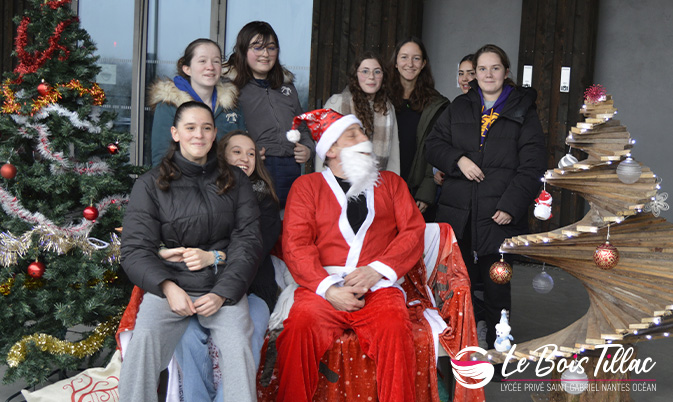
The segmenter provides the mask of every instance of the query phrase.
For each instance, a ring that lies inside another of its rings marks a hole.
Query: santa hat
[[[545,190],[542,190],[539,196],[535,201],[539,203],[547,205],[551,205],[552,201],[552,197],[550,193]]]
[[[344,116],[331,109],[320,109],[308,112],[294,117],[291,130],[287,132],[287,139],[296,143],[299,138],[298,128],[304,121],[312,134],[313,139],[317,141],[316,148],[316,152],[319,157],[324,160],[326,153],[346,129],[353,124],[358,124],[362,128],[362,123],[356,116],[351,114]]]

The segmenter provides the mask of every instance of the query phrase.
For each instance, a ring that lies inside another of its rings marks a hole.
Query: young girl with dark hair
[[[215,122],[220,137],[230,131],[237,129],[245,130],[245,123],[242,114],[236,105],[239,90],[233,84],[221,81],[221,51],[219,45],[210,39],[201,38],[193,41],[186,48],[183,56],[177,61],[177,75],[172,79],[161,79],[152,84],[149,90],[148,104],[154,111],[151,142],[152,165],[159,164],[169,148],[171,140],[169,135],[177,107],[188,101],[198,101],[204,103],[213,111]]]
[[[252,339],[252,348],[255,364],[259,365],[260,356],[270,316],[275,306],[278,296],[278,286],[275,281],[275,273],[270,254],[280,234],[281,228],[278,199],[273,188],[269,174],[260,158],[258,150],[249,135],[241,131],[234,131],[224,136],[218,143],[218,158],[221,164],[227,164],[238,167],[250,178],[260,209],[260,220],[262,231],[263,247],[261,264],[253,282],[248,291],[248,299],[250,314],[254,328]],[[215,387],[212,364],[207,345],[209,331],[201,326],[196,320],[192,320],[176,351],[176,355],[183,372],[183,390],[185,402],[216,401],[222,400],[222,386]]]
[[[473,80],[476,75],[475,68],[473,62],[474,54],[468,54],[462,58],[459,64],[458,69],[458,73],[457,77],[458,83],[463,94],[467,93],[470,88],[469,82]]]
[[[282,208],[293,181],[301,175],[301,164],[306,163],[314,153],[315,146],[308,130],[304,127],[300,128],[302,138],[295,144],[286,139],[286,132],[291,128],[293,117],[303,113],[294,83],[294,76],[282,67],[279,61],[280,47],[278,37],[273,29],[267,22],[254,21],[245,25],[239,32],[233,52],[224,67],[224,76],[234,84],[240,92],[238,100],[247,124],[247,130],[259,149],[264,151],[265,158],[264,162],[273,180],[275,189]]]
[[[434,81],[425,47],[419,38],[411,37],[398,43],[392,56],[389,70],[393,72],[390,82],[390,97],[395,107],[397,123],[399,131],[401,176],[405,179],[420,211],[426,213],[427,208],[434,203],[437,191],[437,186],[433,180],[432,166],[427,163],[425,156],[425,141],[437,118],[449,103],[448,99],[441,95],[434,87]]]
[[[343,115],[353,114],[357,116],[363,124],[365,132],[372,142],[374,147],[374,152],[378,159],[380,170],[388,170],[400,174],[400,149],[397,122],[395,116],[395,108],[388,98],[387,91],[388,79],[381,58],[372,52],[365,52],[356,59],[351,68],[348,78],[348,85],[342,93],[331,96],[323,107],[332,109]],[[323,161],[319,161],[315,168],[320,169]]]
[[[192,316],[196,316],[200,325],[209,329],[215,344],[221,351],[219,365],[225,374],[224,393],[226,400],[256,401],[255,366],[250,339],[253,331],[246,294],[255,276],[262,251],[262,237],[259,224],[259,209],[251,184],[244,173],[225,164],[219,165],[214,144],[217,131],[211,109],[202,102],[190,101],[177,108],[170,134],[173,140],[171,147],[159,166],[139,177],[133,188],[124,218],[121,248],[121,265],[131,281],[145,292],[136,317],[134,330],[123,360],[119,384],[120,401],[157,401],[157,387],[160,372],[166,367]],[[159,256],[162,244],[166,248]]]

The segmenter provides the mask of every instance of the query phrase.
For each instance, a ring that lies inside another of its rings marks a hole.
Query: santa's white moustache
[[[369,188],[374,186],[378,180],[379,176],[377,159],[373,152],[373,145],[371,141],[367,141],[342,149],[340,154],[341,162],[341,167],[346,176],[346,180],[352,185],[346,194],[348,198],[355,198]]]

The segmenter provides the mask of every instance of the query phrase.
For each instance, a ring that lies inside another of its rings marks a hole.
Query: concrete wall
[[[461,93],[456,80],[458,63],[463,56],[474,52],[484,44],[493,43],[503,48],[510,58],[512,77],[516,76],[519,45],[522,0],[483,0],[477,3],[452,0],[425,0],[424,8],[423,40],[428,52],[438,90],[452,100]],[[478,8],[473,5],[478,4]]]
[[[666,0],[653,0],[638,2],[627,0],[601,0],[600,5],[594,82],[603,85],[613,97],[618,113],[617,117],[628,129],[636,143],[632,151],[633,158],[651,168],[653,172],[663,179],[661,191],[673,194],[673,129],[666,119],[672,116],[673,108],[673,78],[671,74],[673,70],[673,3]],[[673,222],[673,209],[661,214]],[[668,198],[667,203],[673,202],[673,198]]]

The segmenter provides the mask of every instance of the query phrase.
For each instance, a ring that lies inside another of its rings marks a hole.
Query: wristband
[[[221,258],[219,252],[215,250],[210,251],[213,253],[214,257],[214,261],[213,265],[216,275],[218,272],[218,266],[221,261]]]

